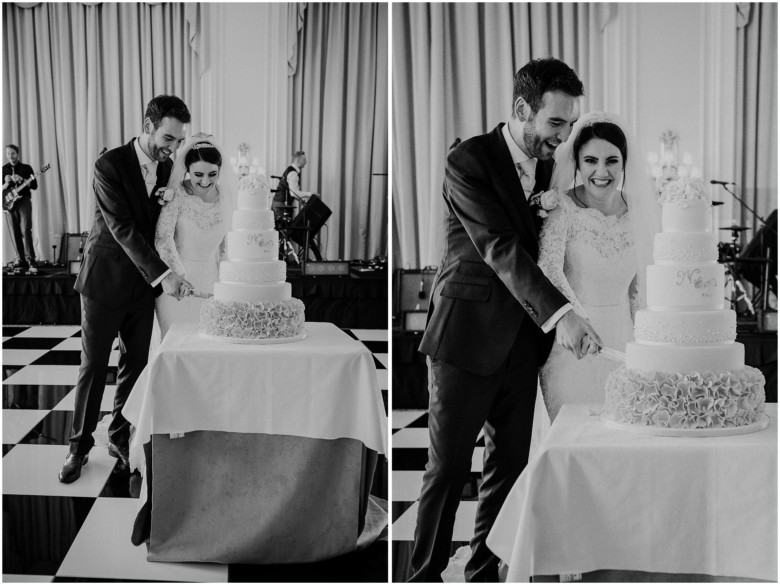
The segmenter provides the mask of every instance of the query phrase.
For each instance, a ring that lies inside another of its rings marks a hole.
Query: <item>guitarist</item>
[[[34,178],[31,183],[20,191],[21,198],[16,202],[10,212],[14,239],[17,253],[19,257],[15,266],[22,269],[37,272],[35,253],[32,235],[32,215],[31,190],[37,190],[37,182]],[[5,151],[8,163],[3,166],[3,194],[34,175],[32,167],[19,161],[19,146],[12,144],[7,144]]]

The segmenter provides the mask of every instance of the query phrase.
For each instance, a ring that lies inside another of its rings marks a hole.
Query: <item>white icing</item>
[[[626,368],[644,371],[679,372],[707,372],[739,369],[744,366],[744,346],[740,343],[731,343],[716,345],[652,345],[635,342],[629,342],[626,346]]]
[[[695,199],[689,201],[664,203],[662,207],[662,228],[663,232],[707,232],[711,231],[711,223],[712,211],[710,202],[706,200]]]
[[[257,230],[273,230],[275,226],[274,215],[272,210],[263,209],[259,210],[251,209],[238,209],[233,211],[231,225],[234,230],[244,229]]]
[[[225,302],[243,302],[252,303],[275,302],[287,300],[291,298],[291,284],[286,282],[265,284],[248,284],[228,282],[214,282],[214,299]]]
[[[278,260],[278,254],[279,242],[278,233],[274,230],[236,230],[226,233],[227,257],[232,260],[242,260],[273,261]]]
[[[716,263],[718,259],[717,238],[712,232],[662,232],[655,235],[653,252],[655,264],[665,264]]]
[[[248,209],[257,210],[266,210],[270,208],[271,195],[270,190],[265,191],[263,190],[253,191],[239,190],[237,196],[237,206],[239,210],[244,210]]]
[[[714,310],[723,309],[725,279],[723,266],[718,264],[690,264],[685,266],[663,265],[647,266],[647,298],[648,308],[653,309],[675,310],[686,309]]]
[[[736,338],[736,314],[733,310],[707,311],[681,311],[675,312],[653,311],[643,309],[636,312],[634,329],[635,339],[641,342],[650,342],[682,344],[732,343]]]
[[[223,282],[233,282],[251,284],[260,284],[278,282],[284,282],[286,278],[286,263],[282,261],[254,262],[225,260],[221,262],[219,269],[219,279]]]

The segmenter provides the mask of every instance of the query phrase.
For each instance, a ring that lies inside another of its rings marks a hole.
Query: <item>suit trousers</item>
[[[69,440],[71,453],[87,454],[94,444],[93,433],[97,425],[107,376],[109,359],[114,339],[118,336],[120,353],[118,366],[117,383],[112,412],[113,418],[109,428],[109,440],[117,446],[128,447],[131,424],[120,413],[137,379],[147,363],[154,316],[154,300],[153,289],[139,277],[134,284],[131,298],[124,306],[110,307],[82,295],[82,349],[79,376],[77,383],[72,431]]]
[[[485,452],[474,535],[471,543],[472,555],[466,567],[466,581],[498,582],[498,558],[487,548],[485,540],[506,497],[527,463],[538,380],[538,359],[543,337],[534,323],[526,318],[507,358],[495,373],[488,376],[479,376],[438,360],[431,360],[429,367],[429,425],[430,445],[419,505],[412,558],[412,581],[442,581],[441,574],[448,564],[455,517],[463,488],[470,472],[473,452],[480,430],[484,430]]]
[[[36,257],[32,234],[32,205],[30,197],[23,197],[17,201],[10,213],[12,222],[13,235],[17,253],[20,261],[35,261]]]

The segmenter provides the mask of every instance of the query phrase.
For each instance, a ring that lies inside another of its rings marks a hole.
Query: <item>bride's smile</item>
[[[593,138],[583,145],[580,151],[578,165],[582,180],[587,194],[590,198],[601,199],[614,193],[623,174],[624,164],[623,158],[619,149],[607,140],[597,138]]]

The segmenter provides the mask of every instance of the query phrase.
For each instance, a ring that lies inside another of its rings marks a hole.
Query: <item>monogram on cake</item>
[[[274,214],[271,208],[271,194],[269,182],[265,175],[261,173],[241,177],[238,184],[237,209],[233,211],[231,229],[226,235],[226,258],[219,265],[219,281],[214,284],[214,296],[203,304],[200,316],[199,334],[215,339],[243,343],[269,343],[301,340],[306,336],[304,312],[304,304],[298,299],[292,297],[290,283],[286,282],[286,263],[279,259],[279,234],[275,229]]]
[[[744,346],[736,341],[736,313],[724,306],[724,266],[718,264],[717,239],[711,228],[711,203],[702,180],[686,178],[668,183],[659,199],[662,209],[662,232],[655,235],[654,244],[654,265],[647,267],[647,308],[638,310],[635,317],[634,340],[626,345],[626,363],[610,374],[606,384],[605,419],[612,422],[666,429],[752,429],[764,423],[765,381],[760,371],[744,364]]]

